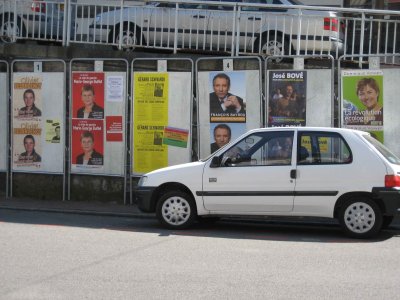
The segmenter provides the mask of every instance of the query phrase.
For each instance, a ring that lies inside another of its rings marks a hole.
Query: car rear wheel
[[[340,211],[339,220],[344,231],[348,236],[358,238],[368,238],[372,237],[378,233],[381,229],[382,225],[382,214],[380,209],[378,205],[372,200],[367,198],[357,197],[346,202],[342,207]]]
[[[181,191],[171,191],[164,194],[160,199],[157,204],[156,213],[158,219],[162,225],[168,228],[173,229],[183,229],[189,227],[195,221],[197,216],[195,204],[193,198],[189,195]]]
[[[268,34],[264,34],[261,40],[261,45],[260,50],[261,54],[263,54],[269,56],[278,56],[287,55],[289,54],[290,44],[288,39],[283,37],[281,34],[270,34],[268,37]],[[272,60],[276,62],[280,62],[283,60],[282,56],[274,59]]]

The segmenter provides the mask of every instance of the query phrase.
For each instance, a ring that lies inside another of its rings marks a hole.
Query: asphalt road
[[[187,231],[173,231],[161,229],[155,219],[142,219],[8,210],[3,208],[0,213],[0,299],[232,299],[344,299],[400,299],[400,227],[396,225],[385,231],[376,239],[366,241],[347,239],[335,224],[314,224],[306,223],[223,221],[212,225],[198,225]]]

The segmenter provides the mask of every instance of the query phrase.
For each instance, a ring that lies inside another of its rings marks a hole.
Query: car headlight
[[[138,186],[144,186],[147,181],[148,177],[147,176],[143,176],[139,179]]]

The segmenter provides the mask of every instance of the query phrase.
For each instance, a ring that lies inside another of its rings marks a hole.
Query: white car
[[[174,47],[181,49],[192,49],[206,51],[216,51],[227,52],[237,47],[241,53],[262,53],[270,55],[296,54],[297,48],[302,53],[314,54],[327,53],[344,53],[343,30],[336,13],[331,11],[302,10],[300,14],[293,0],[236,0],[228,3],[224,1],[206,1],[194,4],[188,3],[179,3],[179,8],[175,2],[150,2],[145,5],[126,7],[122,10],[118,9],[98,14],[89,29],[90,41],[113,44],[128,48],[137,46],[142,47],[175,49]],[[234,1],[241,5],[240,12],[234,10]],[[277,4],[282,6],[268,7],[259,5]]]
[[[0,43],[10,43],[15,42],[16,39],[41,39],[58,41],[62,41],[63,37],[64,19],[64,0],[39,1],[37,0],[5,0],[0,3]]]
[[[400,212],[400,159],[368,133],[349,129],[308,127],[298,127],[278,128],[274,127],[252,130],[220,149],[204,160],[160,169],[146,174],[140,179],[136,192],[136,196],[139,208],[146,212],[155,212],[160,222],[168,228],[177,229],[186,228],[200,218],[229,215],[248,216],[301,216],[337,218],[345,232],[352,237],[365,238],[374,236],[383,228],[388,227],[395,215]]]

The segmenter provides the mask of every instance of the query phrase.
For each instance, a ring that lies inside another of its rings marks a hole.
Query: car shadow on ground
[[[0,223],[16,223],[40,226],[56,226],[75,227],[110,230],[116,231],[137,232],[156,234],[161,237],[180,236],[239,239],[277,241],[323,243],[373,243],[382,242],[392,238],[400,238],[400,228],[399,224],[392,225],[389,229],[383,231],[376,237],[372,239],[355,239],[346,237],[337,223],[333,222],[288,221],[283,220],[265,220],[233,219],[225,218],[213,223],[195,223],[189,229],[181,230],[169,230],[162,227],[155,218],[140,218],[75,214],[69,213],[26,211],[17,211],[4,209],[0,211]]]
[[[242,239],[261,240],[297,242],[328,243],[371,243],[382,242],[394,237],[400,237],[400,228],[391,228],[387,230],[383,230],[378,236],[372,239],[356,239],[345,236],[338,224],[311,223],[302,223],[275,221],[261,222],[252,222],[236,220],[222,220],[213,224],[196,224],[189,229],[183,230],[166,230],[160,233],[160,235],[194,236],[216,238]]]

